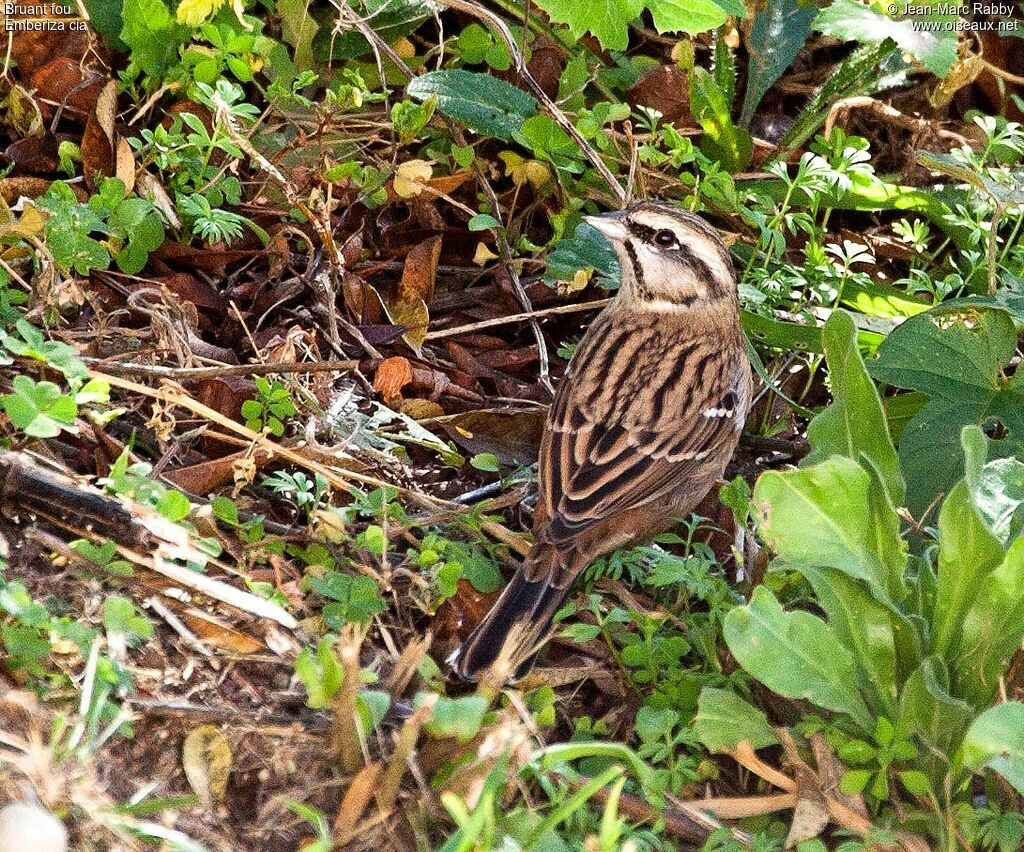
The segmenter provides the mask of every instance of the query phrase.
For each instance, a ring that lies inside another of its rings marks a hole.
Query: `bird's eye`
[[[676,236],[670,229],[659,229],[654,236],[654,242],[658,247],[669,248],[677,244]]]

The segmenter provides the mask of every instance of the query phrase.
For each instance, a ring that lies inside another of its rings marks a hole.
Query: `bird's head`
[[[583,218],[609,241],[617,254],[622,273],[622,286],[619,299],[652,309],[669,311],[708,307],[722,303],[735,303],[737,299],[736,279],[728,251],[715,229],[694,213],[660,202],[647,201],[635,203],[619,211]]]

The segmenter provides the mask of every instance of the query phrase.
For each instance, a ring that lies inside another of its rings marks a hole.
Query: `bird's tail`
[[[479,624],[447,661],[463,680],[476,681],[489,672],[489,679],[498,684],[523,677],[532,666],[551,629],[553,617],[567,596],[568,587],[551,584],[554,571],[546,571],[536,580],[529,580],[521,568]]]

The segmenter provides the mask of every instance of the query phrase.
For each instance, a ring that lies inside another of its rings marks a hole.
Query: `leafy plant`
[[[61,181],[55,181],[37,203],[49,213],[45,227],[47,244],[56,262],[66,271],[86,275],[93,269],[106,269],[113,256],[122,272],[136,274],[145,266],[149,253],[159,247],[164,239],[164,226],[152,203],[144,198],[126,197],[124,184],[118,178],[107,178],[101,184],[98,193],[85,204],[79,203],[69,186]],[[100,241],[93,235],[100,235],[104,238]]]
[[[297,413],[296,409],[287,386],[278,381],[271,382],[264,377],[254,376],[257,396],[242,403],[241,412],[247,428],[261,432],[265,430],[270,434],[280,438],[284,433],[284,421]]]
[[[1004,511],[1011,493],[992,482],[1004,470],[986,465],[986,439],[975,425],[962,430],[967,474],[945,497],[936,529],[927,547],[909,551],[895,506],[903,500],[904,484],[879,397],[864,368],[852,320],[839,311],[825,325],[824,342],[833,380],[834,404],[815,419],[808,434],[814,451],[800,471],[764,473],[754,489],[753,501],[760,531],[778,556],[774,571],[799,571],[813,589],[825,618],[802,610],[785,610],[768,587],[757,587],[750,603],[726,614],[723,634],[739,665],[779,694],[832,712],[864,744],[847,745],[848,757],[873,766],[847,774],[848,790],[872,784],[876,799],[888,795],[887,768],[898,762],[898,775],[907,791],[943,799],[948,809],[967,797],[970,770],[993,769],[1023,790],[1012,726],[1018,724],[1024,705],[1011,702],[987,709],[997,694],[999,675],[1024,635],[1024,612],[1011,592],[1024,570],[1024,541],[1011,537],[1008,525],[994,523],[993,492],[1001,494]],[[941,822],[931,823],[937,837],[946,834]]]

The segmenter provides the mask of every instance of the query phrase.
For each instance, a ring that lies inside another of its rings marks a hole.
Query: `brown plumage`
[[[576,577],[598,556],[651,537],[694,508],[723,473],[737,443],[750,401],[750,374],[740,322],[735,278],[727,250],[716,232],[699,217],[669,205],[645,201],[620,212],[587,219],[615,247],[622,271],[622,285],[615,300],[596,318],[580,342],[550,410],[540,448],[539,487],[532,551],[499,599],[451,660],[457,674],[471,681],[485,675],[498,684],[528,671]]]

